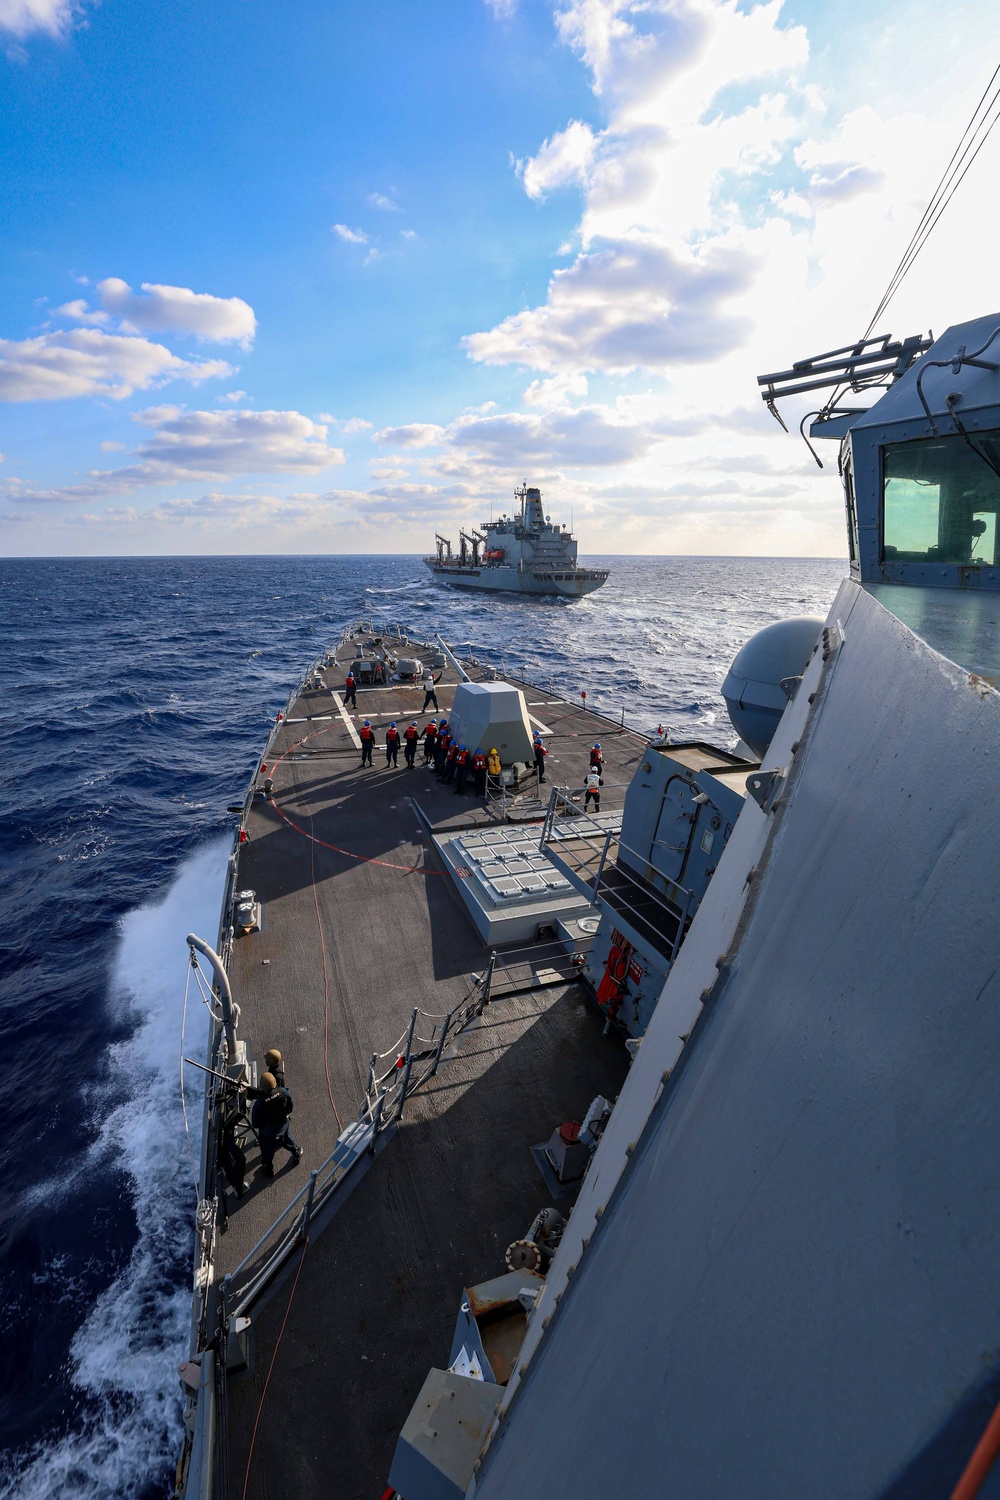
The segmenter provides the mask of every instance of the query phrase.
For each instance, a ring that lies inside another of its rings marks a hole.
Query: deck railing
[[[246,1317],[267,1288],[272,1284],[321,1218],[335,1212],[336,1200],[355,1169],[378,1149],[379,1138],[400,1123],[406,1099],[437,1073],[446,1045],[483,1014],[490,1002],[496,957],[493,952],[484,973],[475,976],[466,998],[454,1011],[435,1015],[414,1008],[409,1025],[393,1047],[372,1057],[365,1094],[356,1119],[341,1132],[331,1154],[311,1173],[305,1185],[217,1288],[211,1277],[217,1203],[204,1201],[207,1240],[198,1239],[203,1248],[196,1284],[201,1311],[197,1352],[203,1368],[190,1443],[186,1448],[186,1479],[177,1492],[188,1500],[211,1500],[225,1490],[225,1443],[222,1436],[226,1411],[227,1356],[238,1318]]]
[[[484,974],[475,977],[468,996],[455,1011],[436,1016],[414,1008],[409,1025],[391,1049],[372,1056],[365,1095],[356,1118],[341,1133],[329,1157],[311,1173],[309,1181],[254,1245],[236,1268],[227,1275],[222,1286],[226,1321],[245,1315],[281,1269],[294,1249],[306,1237],[311,1222],[326,1208],[350,1172],[368,1154],[375,1153],[380,1135],[401,1120],[406,1099],[437,1072],[445,1045],[483,1012],[489,1003],[496,957],[493,953]]]
[[[654,886],[640,873],[648,863],[646,857],[621,841],[620,829],[609,829],[573,801],[570,788],[552,787],[539,845],[576,885],[641,932],[649,928],[663,939],[662,955],[672,964],[685,934],[695,899],[692,891],[663,876],[666,891]],[[640,895],[644,905],[636,904]]]

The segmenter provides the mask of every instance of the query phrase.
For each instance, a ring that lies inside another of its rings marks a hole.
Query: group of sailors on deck
[[[435,775],[445,784],[454,784],[455,795],[466,794],[471,776],[473,794],[478,797],[500,793],[503,764],[495,746],[487,752],[481,746],[473,750],[452,737],[448,719],[431,719],[421,730],[415,719],[401,733],[395,720],[391,721],[385,731],[384,747],[386,768],[398,768],[398,753],[402,746],[406,770],[414,770],[419,747],[423,747],[423,765],[433,768]],[[599,741],[590,749],[590,762],[584,785],[584,809],[600,812],[600,789],[603,784],[603,755]],[[358,731],[361,749],[361,766],[373,767],[373,757],[377,742],[376,731],[369,718],[365,718]],[[533,756],[539,785],[546,783],[545,760],[548,753],[539,730],[533,732]],[[438,681],[428,672],[422,684],[425,690],[424,712],[430,700],[438,708],[434,690]],[[350,673],[345,689],[349,700],[356,703],[356,686]]]

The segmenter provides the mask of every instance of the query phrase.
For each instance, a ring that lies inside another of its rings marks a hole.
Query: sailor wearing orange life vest
[[[345,682],[345,703],[357,707],[356,692],[356,680],[352,670],[349,670]]]
[[[590,765],[591,769],[598,769],[599,773],[603,770],[604,759],[600,742],[595,742],[590,752]]]
[[[403,733],[404,747],[404,759],[408,769],[413,769],[420,733],[417,725],[414,720]]]
[[[464,794],[467,774],[470,762],[472,757],[466,746],[461,745],[455,757],[456,778],[455,795]]]
[[[424,753],[424,760],[425,764],[433,761],[437,736],[437,720],[431,719],[423,731]]]
[[[541,740],[540,731],[534,731],[533,742],[534,757],[539,784],[543,784],[545,781],[544,763],[547,752]]]
[[[473,760],[474,786],[475,796],[484,797],[486,790],[487,762],[485,753],[480,746],[475,752]]]
[[[459,747],[448,735],[449,742],[442,779],[445,784],[450,784],[454,779],[456,771]]]
[[[440,723],[435,749],[435,772],[439,778],[443,775],[451,742],[451,736],[448,731],[447,720]]]
[[[374,733],[369,719],[365,719],[359,731],[359,737],[361,741],[361,766],[373,766],[372,757],[374,742]]]
[[[386,733],[386,766],[398,767],[398,755],[400,736],[395,721],[391,721]]]

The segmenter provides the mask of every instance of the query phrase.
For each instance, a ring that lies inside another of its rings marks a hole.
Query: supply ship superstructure
[[[519,514],[483,522],[479,530],[461,531],[458,551],[454,553],[451,540],[437,535],[435,555],[423,558],[436,580],[461,588],[578,598],[595,591],[607,581],[609,570],[578,567],[578,545],[570,530],[545,516],[539,489],[524,484],[514,492]]]
[[[178,1488],[186,1497],[399,1495],[410,1500],[602,1500],[616,1495],[944,1497],[1000,1448],[1000,1207],[993,1146],[1000,1133],[1000,861],[1000,566],[1000,314],[950,329],[936,341],[869,341],[763,379],[768,402],[822,382],[889,385],[869,411],[830,411],[810,431],[840,441],[851,566],[826,619],[771,626],[739,653],[724,684],[738,749],[641,735],[396,626],[356,621],[307,673],[277,722],[242,805],[213,967],[218,1020],[209,1061],[185,1453]],[[442,710],[461,734],[495,733],[504,771],[483,797],[458,794],[429,769],[359,766],[359,727],[410,720],[426,668],[443,671]],[[263,1179],[245,1112],[267,1046],[283,1050],[305,1162]],[[589,746],[599,738],[604,759],[600,810],[584,801]],[[536,730],[549,750],[543,787],[530,758]],[[341,694],[348,668],[360,686],[357,712]]]

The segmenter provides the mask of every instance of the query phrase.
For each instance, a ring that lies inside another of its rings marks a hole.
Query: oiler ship
[[[206,1090],[185,1444],[177,1491],[192,1500],[228,1495],[463,1500],[605,1500],[612,1496],[893,1497],[996,1494],[1000,1417],[1000,1211],[995,1150],[1000,1133],[1000,775],[1000,567],[1000,314],[953,327],[936,340],[870,340],[762,378],[768,402],[840,381],[885,392],[867,411],[830,410],[810,432],[839,444],[851,565],[826,620],[779,622],[745,645],[723,685],[738,747],[649,739],[394,623],[354,622],[304,676],[277,722],[242,804],[216,946],[192,933],[190,949],[217,1008]],[[456,742],[499,749],[502,772],[461,795],[422,764],[361,768],[359,729],[413,719],[423,670],[444,663],[439,695]],[[282,1050],[304,1162],[263,1178],[248,1111],[268,1047]],[[603,754],[600,810],[580,790],[594,740]],[[341,695],[349,667],[359,683],[357,711]],[[535,770],[535,732],[547,749],[545,786]]]
[[[578,598],[597,590],[608,580],[609,570],[579,567],[578,544],[569,529],[544,515],[540,490],[525,483],[514,492],[519,513],[482,523],[480,530],[461,531],[458,551],[453,553],[452,540],[436,535],[436,554],[423,559],[437,581],[459,588]]]

